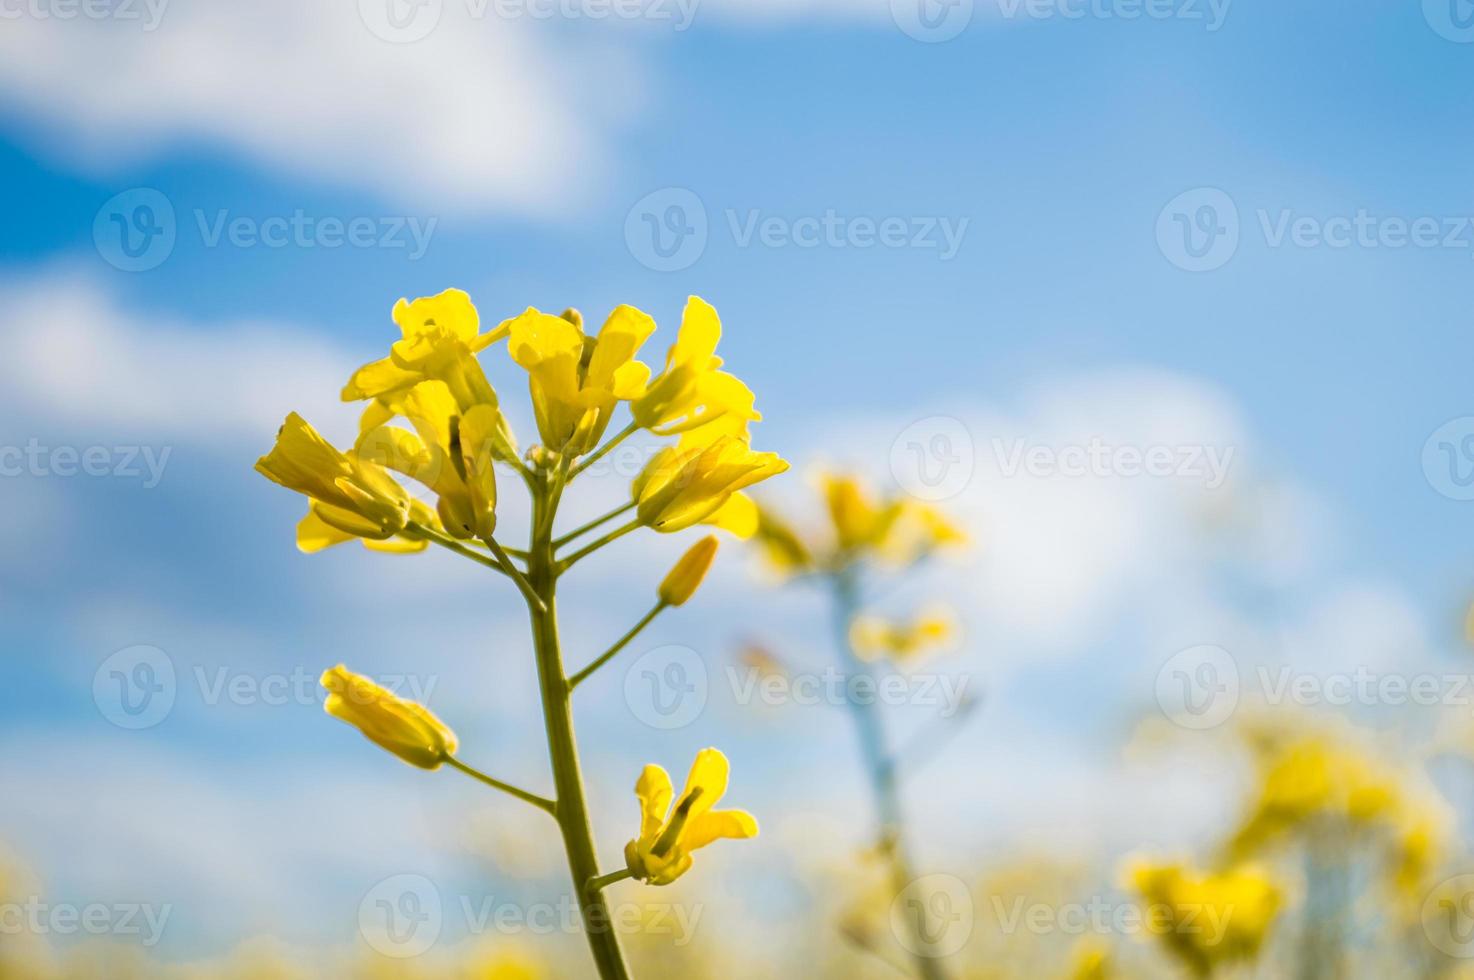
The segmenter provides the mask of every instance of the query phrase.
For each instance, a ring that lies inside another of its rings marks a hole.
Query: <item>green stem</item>
[[[451,551],[503,574],[508,574],[506,568],[491,556],[485,555],[451,537],[431,528],[411,522],[402,532],[405,536],[433,542]]]
[[[631,641],[661,612],[669,605],[661,600],[633,627],[610,648],[587,666],[569,678],[569,689],[574,689],[584,680],[595,672],[615,656]]]
[[[615,883],[633,877],[633,873],[630,869],[626,868],[602,876],[591,879],[587,882],[585,887],[587,892],[596,893]]]
[[[638,423],[632,421],[628,426],[610,439],[570,472],[569,479],[575,478],[603,457],[625,439],[640,429]]]
[[[513,580],[531,607],[537,608],[543,606],[543,600],[533,589],[526,577],[516,568],[508,554],[492,536],[488,535],[484,541],[495,557],[504,573]]]
[[[565,675],[558,633],[555,596],[557,573],[550,534],[552,521],[544,519],[553,501],[541,492],[534,498],[533,537],[530,548],[529,579],[542,604],[529,606],[549,753],[554,777],[557,803],[556,812],[587,940],[601,980],[627,980],[630,976],[602,893],[587,890],[587,882],[600,876],[580,768],[571,707],[571,688]]]
[[[637,506],[637,501],[630,502],[595,519],[554,540],[553,545],[555,549],[560,548],[584,534],[625,513]]]
[[[555,802],[494,778],[467,765],[452,756],[446,758],[447,764],[481,782],[535,806],[552,815],[556,815],[556,806]]]
[[[628,533],[642,526],[640,521],[637,519],[608,533],[586,546],[580,549],[570,556],[557,562],[556,569],[556,574],[561,574],[577,562],[588,555]]]
[[[874,699],[856,699],[851,696],[852,684],[845,683],[846,700],[860,740],[862,754],[871,783],[877,812],[879,844],[890,859],[893,887],[898,894],[915,880],[909,858],[898,786],[896,759],[887,749],[883,720]],[[834,623],[837,651],[844,662],[847,679],[862,675],[873,676],[872,666],[857,657],[849,640],[850,627],[860,608],[858,575],[855,566],[849,565],[836,571],[831,578],[834,595]],[[926,954],[929,930],[923,906],[916,916],[903,916],[912,933],[913,958],[918,976],[925,980],[946,980],[946,975],[937,959]]]

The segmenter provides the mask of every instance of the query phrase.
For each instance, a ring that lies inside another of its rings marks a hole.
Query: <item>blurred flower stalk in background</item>
[[[819,479],[830,525],[828,534],[819,540],[806,539],[778,512],[760,505],[756,542],[768,564],[793,584],[818,584],[830,605],[835,647],[845,679],[842,689],[858,738],[861,758],[872,789],[876,824],[876,852],[889,864],[891,899],[915,881],[902,798],[903,766],[914,754],[890,740],[880,705],[872,698],[857,695],[857,685],[874,689],[878,672],[886,666],[905,667],[954,641],[956,627],[951,613],[940,607],[930,608],[907,620],[894,622],[868,610],[869,591],[880,574],[902,576],[941,550],[963,545],[967,537],[938,510],[904,495],[878,501],[856,476],[825,474]],[[925,980],[939,980],[946,975],[938,958],[930,953],[935,935],[925,902],[919,902],[906,915],[915,970]],[[953,727],[967,716],[966,710],[946,720]]]
[[[308,512],[298,527],[297,542],[305,553],[358,539],[373,550],[413,554],[436,544],[498,573],[519,590],[528,607],[555,792],[549,797],[506,783],[460,760],[457,736],[425,707],[400,698],[341,665],[323,674],[328,711],[407,763],[429,771],[447,765],[550,815],[559,826],[592,957],[603,980],[630,977],[603,891],[625,878],[666,886],[691,868],[695,851],[721,838],[744,839],[758,834],[757,821],[744,811],[714,809],[728,788],[728,762],[719,750],[700,751],[679,797],[663,767],[647,766],[636,783],[641,823],[625,849],[626,867],[604,872],[598,867],[570,703],[575,687],[611,660],[659,613],[689,601],[715,557],[717,542],[711,537],[697,542],[658,586],[655,606],[603,654],[573,673],[566,668],[558,636],[556,585],[580,560],[639,528],[669,534],[707,523],[743,535],[758,530],[758,509],[740,491],[789,468],[777,455],[752,451],[747,427],[759,419],[752,392],[714,354],[722,330],[715,310],[697,297],[689,299],[676,341],[657,375],[635,357],[656,326],[649,316],[629,305],[615,308],[596,337],[584,333],[581,315],[571,309],[557,317],[531,308],[483,334],[475,307],[463,291],[448,290],[436,296],[397,303],[392,316],[403,333],[387,356],[356,371],[342,392],[345,401],[366,401],[356,443],[346,452],[333,447],[296,413],[288,417],[271,452],[256,464],[265,477],[308,497]],[[630,500],[596,520],[562,534],[557,527],[558,508],[568,485],[622,441],[641,430],[676,440],[655,454],[633,482]],[[526,373],[540,442],[521,453],[476,355],[501,343]],[[498,465],[515,473],[532,499],[531,529],[526,549],[504,548],[497,539]],[[423,484],[435,497],[434,509],[412,497],[392,473]],[[629,407],[630,423],[606,439],[606,432],[621,402]],[[633,512],[633,516],[589,541],[595,531]]]

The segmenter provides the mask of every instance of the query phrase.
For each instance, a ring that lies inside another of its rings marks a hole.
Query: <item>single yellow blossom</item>
[[[354,674],[340,664],[321,675],[320,684],[330,692],[325,704],[326,712],[359,729],[364,736],[408,763],[423,769],[434,770],[454,754],[458,746],[456,735],[424,706],[401,698],[362,675]]]
[[[453,537],[485,539],[495,530],[496,489],[493,445],[499,440],[500,412],[493,404],[479,404],[464,412],[444,381],[424,381],[389,400],[394,412],[408,419],[416,432],[391,425],[382,425],[362,433],[356,447],[357,454],[419,481],[437,494],[437,512],[442,526]]]
[[[787,470],[790,465],[776,454],[754,452],[745,440],[731,435],[721,435],[709,444],[670,447],[657,454],[632,484],[632,492],[637,505],[637,516],[641,523],[663,533],[678,531],[710,519],[721,521],[734,511],[722,512],[724,507],[739,507],[736,519],[724,525],[746,530],[752,526],[751,516],[756,511],[744,497],[738,505],[729,504],[738,491]]]
[[[719,839],[747,839],[758,835],[758,823],[750,814],[740,810],[712,810],[726,792],[729,773],[729,761],[718,749],[708,747],[697,754],[679,799],[672,806],[673,788],[668,772],[658,765],[646,765],[634,788],[641,805],[641,825],[639,836],[625,846],[627,867],[635,877],[655,885],[668,885],[687,871],[692,863],[691,853]]]
[[[318,520],[336,529],[361,538],[382,540],[392,537],[405,527],[410,506],[408,493],[381,467],[354,454],[345,454],[335,448],[295,411],[286,418],[272,451],[258,460],[255,469],[272,481],[308,496],[314,503],[312,510]]]
[[[1184,864],[1137,861],[1129,870],[1129,880],[1147,907],[1146,921],[1172,955],[1197,976],[1207,977],[1223,966],[1255,959],[1277,916],[1283,899],[1282,889],[1259,868],[1247,865],[1221,872],[1199,872]]]
[[[869,614],[857,616],[851,624],[850,641],[857,654],[864,659],[872,660],[884,657],[899,661],[913,660],[925,653],[955,643],[958,631],[956,617],[949,608],[934,605],[910,621],[896,621]]]
[[[719,539],[714,535],[708,535],[696,543],[680,558],[660,584],[658,594],[662,603],[672,606],[680,606],[690,599],[701,584],[713,562],[719,545]]]
[[[584,335],[581,316],[572,309],[557,317],[530,308],[509,322],[508,350],[513,360],[528,372],[530,392],[543,446],[554,451],[586,452],[600,439],[618,402],[636,397],[644,391],[650,370],[634,357],[656,327],[650,316],[631,306],[621,305],[612,312],[595,338]]]
[[[865,548],[879,547],[902,512],[900,501],[876,502],[856,477],[827,474],[821,477],[821,486],[835,534],[836,543],[841,551],[853,551]]]
[[[297,546],[304,554],[313,554],[334,546],[358,539],[367,549],[384,553],[401,554],[417,553],[428,549],[429,541],[423,538],[410,538],[402,535],[382,540],[363,538],[340,530],[319,517],[317,511],[322,506],[314,501],[309,503],[308,512],[297,526]],[[440,530],[440,523],[434,512],[419,500],[410,499],[409,518],[410,522]]]
[[[394,343],[389,357],[367,364],[356,371],[341,393],[344,401],[377,398],[410,388],[422,381],[443,376],[460,353],[473,354],[508,335],[509,329],[505,323],[486,335],[480,332],[479,316],[467,293],[457,289],[448,289],[434,296],[409,300],[401,298],[392,309],[392,316],[402,333],[402,339]]]
[[[720,320],[714,308],[699,297],[690,296],[686,305],[676,341],[669,350],[663,370],[631,404],[632,413],[640,426],[662,435],[674,434],[706,425],[725,415],[744,431],[747,421],[760,421],[761,415],[754,410],[754,394],[735,375],[719,370],[723,362],[715,353],[721,334]]]

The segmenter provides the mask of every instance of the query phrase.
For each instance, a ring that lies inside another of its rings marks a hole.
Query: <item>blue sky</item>
[[[472,797],[377,756],[310,706],[209,706],[187,682],[170,717],[142,733],[109,726],[90,696],[93,673],[112,652],[142,643],[165,650],[183,677],[220,668],[259,679],[337,663],[436,675],[467,743],[522,746],[505,768],[535,784],[543,778],[516,601],[441,557],[395,561],[348,550],[305,559],[290,547],[298,503],[250,472],[285,410],[300,406],[330,431],[352,426],[335,386],[392,340],[391,303],[460,285],[492,321],[531,305],[599,316],[620,301],[651,311],[669,337],[687,293],[702,294],[722,311],[727,362],[759,393],[758,441],[800,464],[773,497],[803,507],[803,471],[819,459],[861,467],[886,486],[893,443],[912,423],[958,418],[977,451],[979,475],[949,502],[973,527],[979,555],[902,591],[899,608],[942,590],[964,610],[969,640],[950,668],[988,686],[988,711],[924,785],[939,794],[963,778],[970,805],[936,815],[934,857],[975,854],[1049,810],[1053,827],[1130,827],[1130,804],[1107,802],[1090,822],[1062,815],[1063,800],[1170,781],[1115,759],[1129,724],[1152,704],[1152,675],[1174,649],[1215,642],[1249,662],[1462,667],[1456,627],[1471,586],[1469,503],[1444,495],[1424,473],[1424,445],[1441,425],[1472,414],[1474,231],[1467,99],[1474,45],[1440,34],[1437,3],[1233,2],[1216,32],[1194,19],[1012,18],[979,0],[966,29],[943,44],[908,37],[888,3],[814,2],[779,11],[747,0],[708,0],[683,32],[665,23],[474,19],[448,0],[438,29],[411,45],[382,42],[347,2],[307,14],[269,3],[242,26],[224,4],[165,10],[156,28],[25,15],[0,27],[0,180],[6,203],[0,262],[9,366],[0,366],[0,444],[170,447],[162,481],[27,474],[4,478],[0,596],[11,682],[0,696],[1,785],[0,832],[60,893],[82,896],[149,888],[174,899],[219,898],[168,935],[181,956],[275,929],[267,897],[289,879],[304,898],[352,907],[374,874],[450,860],[433,840],[436,806]],[[716,699],[697,725],[669,734],[639,724],[613,681],[580,719],[609,806],[629,810],[626,784],[649,758],[675,769],[708,742],[728,749],[751,804],[834,816],[860,795],[841,718],[807,710],[759,724]],[[745,635],[824,660],[817,602],[757,586],[731,544],[705,606],[660,623],[644,642],[697,648],[715,676]],[[997,473],[996,437],[1060,447],[1097,436],[1120,443],[1233,445],[1232,480],[1211,492],[1174,480],[1012,480]],[[589,650],[621,632],[682,542],[656,541],[591,564],[572,638]],[[222,211],[229,218],[370,219],[380,235],[402,218],[431,229],[426,248],[208,244]],[[124,272],[93,241],[100,208],[138,187],[159,191],[175,212],[175,247],[152,269]],[[1206,187],[1224,193],[1239,217],[1238,245],[1218,268],[1191,273],[1158,227],[1181,194],[1191,221]],[[708,227],[705,248],[674,272],[650,268],[636,204],[655,194],[657,222],[677,191],[694,195]],[[331,848],[285,875],[279,865],[314,851],[328,823],[306,817],[325,798],[392,857]],[[211,854],[210,818],[260,889],[167,857],[178,839]],[[1028,765],[1018,746],[1060,765],[1020,800],[989,797]],[[1364,211],[1384,244],[1330,247],[1315,236]],[[1389,247],[1396,223],[1432,218],[1449,247]],[[1174,795],[1165,835],[1212,824],[1190,787]],[[897,219],[921,245],[855,247],[865,223]],[[848,244],[801,247],[787,236],[832,212]],[[286,931],[300,939],[350,940],[338,918],[300,915]],[[363,802],[386,784],[409,823],[385,834]],[[1308,217],[1306,246],[1275,241],[1275,228]],[[720,871],[740,896],[759,889],[734,861]],[[1236,514],[1230,532],[1204,532],[1202,512]],[[598,481],[581,507],[619,497],[614,481]],[[498,356],[492,379],[516,394],[516,372]],[[1081,846],[1115,847],[1132,834],[1104,830]],[[777,219],[771,242],[741,234],[762,219]],[[90,856],[134,854],[105,873]],[[617,808],[603,846],[622,844]],[[942,226],[961,233],[945,259]],[[805,769],[783,765],[799,744]]]

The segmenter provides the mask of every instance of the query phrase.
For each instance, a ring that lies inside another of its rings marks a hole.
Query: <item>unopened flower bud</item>
[[[671,606],[680,606],[690,599],[700,585],[713,562],[719,543],[716,535],[709,535],[696,543],[681,557],[662,582],[658,591],[660,601]]]

